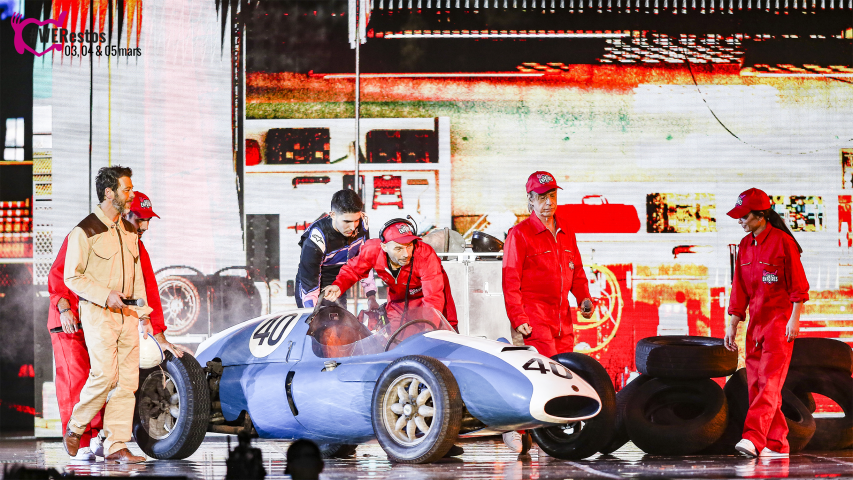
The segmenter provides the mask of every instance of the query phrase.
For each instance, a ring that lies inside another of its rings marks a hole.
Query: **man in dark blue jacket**
[[[301,308],[315,307],[320,290],[334,282],[341,268],[349,259],[358,255],[361,247],[370,236],[363,211],[363,203],[356,191],[345,189],[337,192],[333,195],[331,203],[331,212],[323,215],[312,223],[302,236],[299,243],[302,250],[296,280],[296,305]],[[368,300],[368,309],[373,310],[378,309],[379,305],[375,298],[376,288],[372,273],[361,283]],[[337,301],[346,307],[346,296],[342,295]]]

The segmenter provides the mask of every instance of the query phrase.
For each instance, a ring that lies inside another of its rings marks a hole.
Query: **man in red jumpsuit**
[[[334,301],[345,291],[360,280],[367,277],[372,268],[384,282],[388,289],[386,309],[388,321],[391,325],[401,325],[405,317],[406,290],[408,285],[408,309],[413,310],[425,305],[433,308],[442,313],[452,327],[457,328],[457,316],[447,276],[434,249],[416,236],[410,223],[403,220],[386,225],[380,233],[379,238],[366,241],[360,250],[358,255],[348,260],[347,264],[342,267],[334,283],[326,288],[325,299]]]
[[[74,406],[79,401],[79,397],[90,371],[89,356],[85,341],[85,336],[78,319],[78,297],[64,284],[64,268],[67,246],[67,237],[61,247],[49,273],[48,286],[51,303],[47,326],[51,334],[56,369],[55,386],[63,433],[66,429]],[[102,412],[94,418],[80,438],[80,446],[90,445],[79,449],[75,459],[93,461],[96,455],[103,456],[102,443],[97,436],[102,427]],[[150,201],[144,194],[136,192],[127,217],[136,227],[140,237],[148,227],[148,221],[156,214],[151,210]],[[165,328],[163,312],[159,300],[150,304],[153,310],[149,316],[156,338],[164,350],[168,349],[178,356],[182,356],[182,352],[173,347],[164,337]],[[158,299],[159,295],[156,281],[149,257],[140,240],[140,260],[146,287],[146,294],[149,299]],[[147,201],[147,208],[143,206]]]
[[[504,247],[502,281],[506,310],[512,328],[521,334],[526,345],[534,346],[540,354],[551,357],[559,353],[572,352],[574,347],[573,323],[568,295],[573,294],[581,308],[582,315],[586,318],[592,317],[592,307],[587,280],[574,234],[564,220],[556,218],[558,186],[553,176],[546,172],[538,171],[529,176],[526,186],[530,217],[509,230]],[[518,453],[523,453],[528,442],[518,432],[504,433],[504,443]]]
[[[803,303],[809,299],[809,286],[800,258],[800,248],[783,221],[772,209],[769,197],[762,190],[750,189],[739,196],[736,206],[727,215],[737,219],[747,233],[739,245],[728,311],[731,321],[726,331],[725,345],[729,350],[736,351],[735,341],[738,325],[744,319],[748,305],[750,321],[747,328],[745,360],[750,402],[744,426],[743,438],[735,447],[743,453],[752,456],[787,456],[789,451],[787,422],[781,409],[782,401],[781,392],[790,363],[794,340],[798,334],[800,311]]]

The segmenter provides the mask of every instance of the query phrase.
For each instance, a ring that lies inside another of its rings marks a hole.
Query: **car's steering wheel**
[[[429,325],[435,329],[437,327],[429,321],[425,319],[417,319],[405,323],[398,328],[390,337],[388,341],[385,346],[384,351],[387,352],[390,346],[397,336],[400,333],[406,328],[412,325],[420,323],[425,323]]]

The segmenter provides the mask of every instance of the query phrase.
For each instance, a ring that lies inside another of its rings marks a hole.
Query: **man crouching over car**
[[[358,255],[350,259],[341,269],[335,281],[325,291],[325,299],[333,301],[358,281],[366,277],[372,268],[388,287],[388,301],[385,307],[389,324],[399,326],[405,322],[407,308],[416,308],[427,305],[441,312],[454,329],[458,328],[455,308],[447,276],[436,253],[431,246],[421,241],[408,221],[401,219],[394,219],[385,224],[379,234],[379,238],[366,241]]]

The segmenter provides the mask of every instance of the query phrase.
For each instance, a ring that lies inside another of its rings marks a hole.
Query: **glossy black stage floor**
[[[739,456],[699,456],[667,457],[646,455],[630,443],[610,456],[598,456],[582,461],[563,461],[540,455],[535,445],[528,459],[521,459],[507,449],[498,438],[462,441],[465,452],[459,459],[447,459],[431,465],[392,465],[376,442],[359,446],[353,459],[327,461],[321,479],[472,479],[483,479],[648,478],[705,478],[724,479],[747,478],[853,478],[853,450],[829,452],[811,452],[794,455],[787,459],[750,459]],[[210,435],[194,455],[183,461],[162,461],[152,460],[136,465],[106,465],[102,462],[71,462],[59,440],[37,440],[29,438],[0,438],[0,463],[22,463],[32,467],[53,467],[60,471],[93,476],[167,476],[182,475],[196,479],[224,479],[226,472],[225,460],[228,452],[225,437]],[[252,445],[262,449],[267,478],[284,478],[285,455],[289,442],[256,439]],[[141,453],[135,444],[131,444],[131,451]]]

